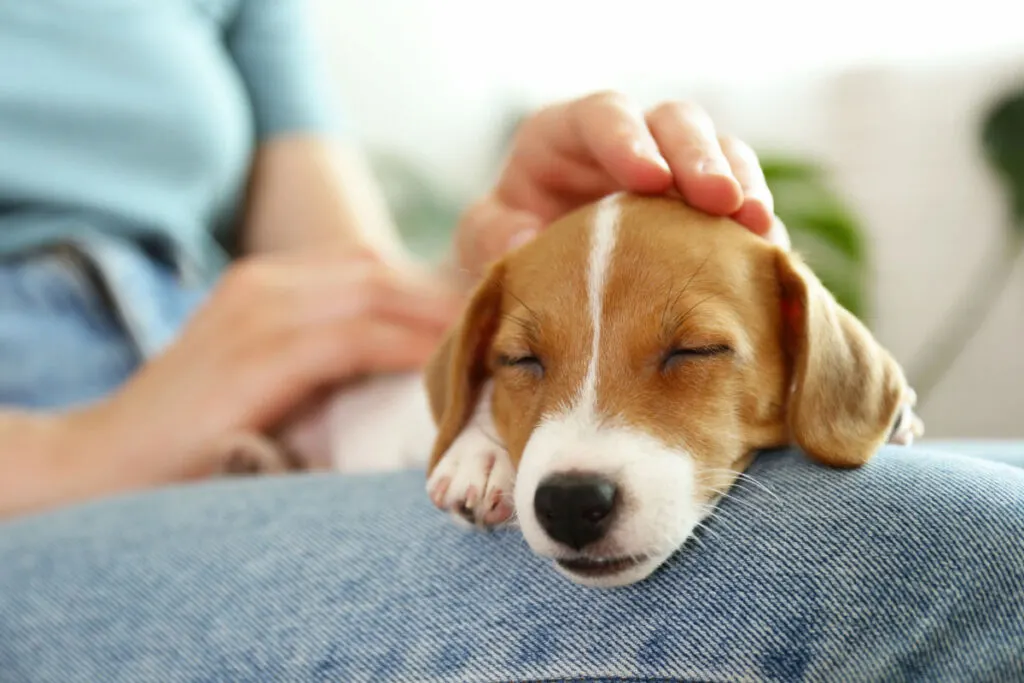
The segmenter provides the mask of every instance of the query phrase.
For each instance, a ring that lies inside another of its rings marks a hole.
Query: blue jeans
[[[63,408],[95,400],[120,386],[142,362],[169,343],[206,294],[207,288],[187,283],[174,268],[150,257],[145,251],[125,242],[93,239],[86,243],[65,246],[11,260],[0,260],[0,404],[36,408]]]
[[[925,448],[886,448],[862,470],[842,471],[819,467],[794,450],[762,453],[748,472],[758,484],[739,483],[698,537],[645,583],[605,592],[574,586],[532,554],[515,530],[489,534],[465,532],[429,506],[420,471],[368,476],[306,475],[205,483],[116,497],[0,523],[0,681],[134,681],[590,681],[1024,681],[1024,468]],[[21,386],[0,372],[2,394],[45,404],[50,387],[60,401],[81,400],[117,386],[143,354],[140,343],[88,282],[42,259],[0,268],[0,367],[31,365],[50,385]],[[163,311],[189,311],[175,278],[144,276]],[[79,350],[95,367],[56,357],[51,342]],[[38,325],[35,335],[10,329],[10,319]],[[1024,464],[1024,444],[1004,460]],[[48,334],[52,324],[72,335],[70,341]]]

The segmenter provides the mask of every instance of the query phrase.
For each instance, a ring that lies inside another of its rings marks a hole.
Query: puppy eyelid
[[[704,356],[717,355],[732,352],[731,346],[724,344],[710,344],[708,345],[693,347],[685,347],[673,349],[672,354]]]
[[[530,369],[534,367],[538,373],[544,373],[544,364],[538,356],[529,354],[521,355],[500,354],[497,359],[499,365],[506,367]]]
[[[696,360],[729,354],[733,352],[732,347],[726,344],[709,344],[702,346],[673,348],[666,354],[663,363],[663,367],[667,367],[672,363],[684,361],[688,359],[692,359]]]

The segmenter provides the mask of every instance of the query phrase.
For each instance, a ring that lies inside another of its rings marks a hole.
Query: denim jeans
[[[762,453],[726,499],[702,532],[645,583],[606,591],[576,587],[531,553],[516,531],[466,532],[429,505],[421,471],[355,476],[324,474],[213,482],[124,495],[0,523],[0,681],[50,682],[367,681],[1024,681],[1024,468],[1024,445],[1002,463],[938,449],[885,447],[864,469],[839,471],[815,465],[795,449]],[[46,257],[0,268],[0,401],[13,396],[38,405],[81,401],[117,386],[146,352],[167,341],[174,317],[191,309],[177,281],[132,255],[117,267],[138,268],[135,292],[148,291],[155,328],[143,344],[103,298],[89,279],[68,275],[68,264]],[[12,319],[33,329],[10,328]]]
[[[147,252],[130,243],[93,237],[87,242],[63,246],[15,259],[0,260],[0,404],[37,408],[64,408],[100,398],[120,386],[142,362],[169,343],[206,293],[208,288],[192,284],[168,263],[150,257]]]

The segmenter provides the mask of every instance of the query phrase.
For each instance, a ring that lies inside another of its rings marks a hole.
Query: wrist
[[[132,482],[119,475],[117,444],[116,439],[108,439],[104,420],[99,419],[104,411],[97,405],[62,413],[22,412],[5,412],[0,415],[0,457],[4,475],[0,483],[0,516],[31,513],[62,505],[69,504],[132,487]]]
[[[74,416],[70,416],[69,432],[74,434],[80,444],[80,450],[96,463],[92,468],[97,485],[117,490],[135,490],[167,485],[201,477],[191,452],[198,449],[194,442],[199,435],[182,425],[181,416],[154,409],[152,394],[138,376],[118,392]]]
[[[86,407],[61,415],[54,439],[54,461],[66,484],[65,496],[72,498],[79,498],[112,493],[144,487],[151,483],[151,476],[137,467],[146,459],[134,457],[134,436],[126,430],[116,400],[105,399]]]
[[[439,278],[458,292],[468,293],[478,280],[469,269],[462,265],[457,249],[453,247],[435,266],[435,271]]]
[[[53,414],[3,410],[0,414],[0,465],[3,475],[0,479],[0,517],[33,512],[59,502],[68,477],[60,465],[61,434],[64,428],[63,419]]]

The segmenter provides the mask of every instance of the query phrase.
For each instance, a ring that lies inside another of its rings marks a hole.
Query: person
[[[1007,464],[945,453],[888,448],[860,471],[818,469],[794,450],[762,454],[693,544],[647,582],[617,591],[591,591],[564,582],[511,534],[465,534],[429,508],[420,471],[356,477],[327,474],[211,481],[203,445],[228,430],[270,428],[320,389],[368,373],[420,367],[487,263],[574,207],[620,189],[670,194],[711,213],[730,215],[765,238],[788,242],[755,155],[745,143],[719,133],[705,111],[690,102],[667,102],[646,111],[617,93],[599,93],[542,108],[519,127],[496,185],[464,212],[447,261],[436,269],[407,259],[350,129],[339,127],[300,4],[268,0],[131,4],[94,0],[74,4],[6,3],[0,10],[0,137],[0,405],[0,681],[371,680],[1011,680],[1024,676],[1024,472]]]
[[[94,0],[55,19],[35,4],[16,3],[1,10],[5,88],[0,93],[0,134],[7,141],[0,176],[0,407],[0,515],[27,512],[107,494],[202,478],[215,469],[205,445],[232,429],[266,430],[286,417],[312,393],[362,374],[420,367],[456,314],[475,273],[515,241],[526,239],[558,215],[618,188],[659,193],[675,188],[689,202],[765,233],[773,227],[771,197],[750,146],[717,134],[707,114],[693,104],[669,102],[645,114],[620,94],[601,93],[546,108],[523,124],[497,187],[470,208],[458,228],[451,258],[434,270],[409,261],[348,123],[337,114],[301,3],[266,0],[233,0],[209,16],[194,8],[170,19],[159,6],[143,11],[132,31],[111,23],[99,8],[111,0]],[[224,33],[224,45],[207,43],[194,35],[197,30]],[[240,257],[229,262],[220,245],[237,245]]]

